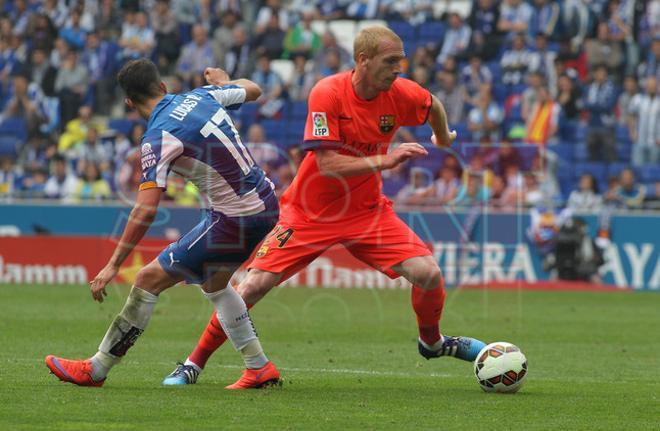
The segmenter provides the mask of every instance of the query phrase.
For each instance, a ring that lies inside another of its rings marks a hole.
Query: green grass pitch
[[[103,388],[82,388],[58,382],[43,364],[45,354],[82,358],[94,353],[111,319],[118,312],[128,291],[126,287],[113,287],[105,304],[93,303],[85,286],[5,286],[0,287],[0,430],[87,430],[320,429],[399,430],[562,429],[639,430],[660,428],[660,295],[649,293],[612,293],[449,290],[442,323],[446,333],[473,335],[488,341],[510,341],[520,346],[528,358],[530,371],[524,388],[516,395],[488,394],[479,390],[470,364],[449,357],[426,362],[416,351],[416,327],[407,290],[275,289],[251,312],[266,352],[276,362],[286,380],[281,387],[257,391],[229,392],[222,388],[239,377],[242,368],[239,355],[226,345],[211,360],[196,386],[162,388],[161,380],[192,348],[209,317],[210,307],[196,288],[178,286],[163,294],[147,331],[111,375]]]

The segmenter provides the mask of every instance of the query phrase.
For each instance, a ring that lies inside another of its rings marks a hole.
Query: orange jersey
[[[388,91],[382,92],[373,100],[363,100],[356,95],[351,80],[353,72],[348,71],[322,79],[311,91],[308,102],[308,113],[304,136],[304,149],[330,148],[335,149],[341,154],[356,157],[365,157],[387,153],[388,146],[396,130],[402,126],[417,126],[426,122],[431,108],[431,96],[428,90],[407,79],[397,78]],[[381,191],[382,180],[379,172],[340,178],[320,175],[314,151],[309,151],[300,166],[297,175],[281,199],[282,205],[292,205],[309,219],[330,221],[340,219],[362,210],[373,209],[386,200]]]

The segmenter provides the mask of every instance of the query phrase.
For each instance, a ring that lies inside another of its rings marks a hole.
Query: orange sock
[[[439,327],[439,323],[442,313],[445,296],[444,285],[444,280],[438,288],[431,290],[425,290],[415,285],[412,288],[412,305],[417,317],[420,337],[427,345],[431,346],[440,340],[441,337]]]
[[[204,368],[206,363],[212,354],[228,339],[217,317],[217,313],[214,311],[206,327],[195,348],[188,358],[192,362],[201,368]],[[246,304],[248,309],[252,308],[252,304]]]

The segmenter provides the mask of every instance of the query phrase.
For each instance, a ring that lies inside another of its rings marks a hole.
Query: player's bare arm
[[[426,156],[428,153],[424,147],[417,143],[410,142],[402,144],[386,155],[378,155],[367,157],[358,157],[343,155],[338,153],[334,150],[326,149],[319,149],[315,151],[317,163],[322,176],[338,176],[345,177],[361,175],[380,171],[393,168],[397,166],[408,159]]]
[[[434,145],[441,147],[449,147],[457,137],[456,131],[450,131],[446,112],[443,105],[437,97],[431,94],[432,102],[428,123],[434,132],[431,140]]]
[[[106,285],[116,276],[122,264],[134,248],[144,236],[155,218],[162,193],[162,188],[149,188],[138,192],[136,202],[132,210],[121,238],[112,256],[106,265],[96,276],[90,283],[91,294],[96,301],[103,302],[104,296],[108,296],[105,290]]]
[[[205,69],[204,73],[205,81],[209,84],[220,86],[229,85],[236,85],[246,89],[246,102],[255,101],[261,96],[262,92],[261,88],[255,83],[247,79],[241,79],[231,80],[228,74],[223,69],[217,68],[209,68],[211,67]]]

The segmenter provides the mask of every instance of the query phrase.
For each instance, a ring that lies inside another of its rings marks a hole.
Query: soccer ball
[[[484,347],[478,354],[474,364],[474,371],[480,386],[485,392],[501,392],[512,393],[518,391],[524,381],[528,371],[527,360],[525,356],[517,346],[507,342],[495,342]]]

